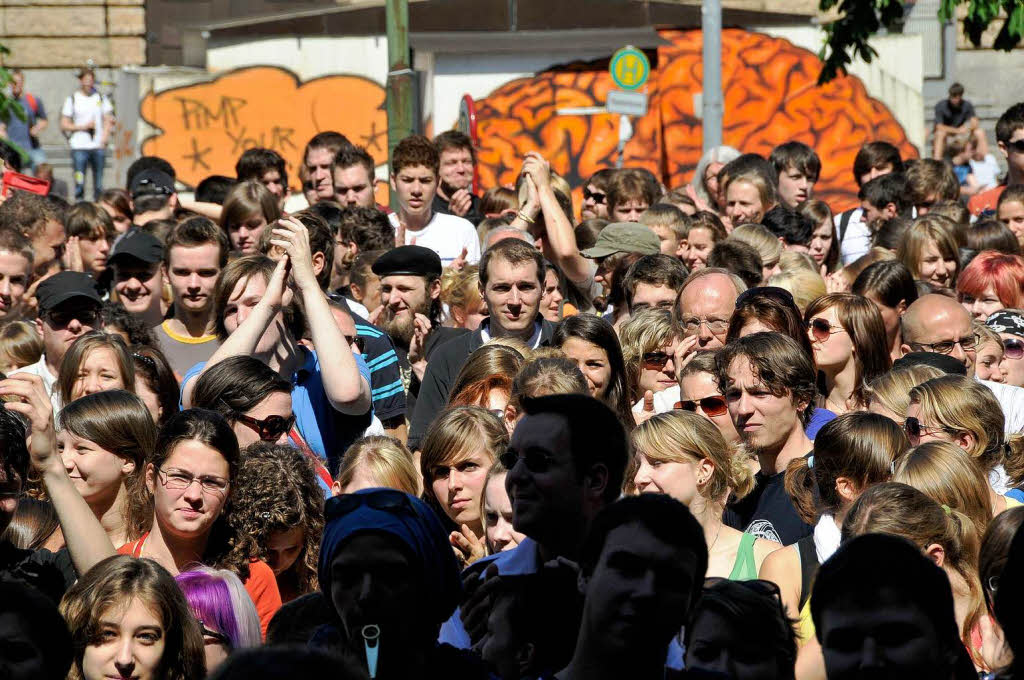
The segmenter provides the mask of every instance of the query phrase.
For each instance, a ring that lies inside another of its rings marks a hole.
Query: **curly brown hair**
[[[260,558],[265,560],[267,540],[272,532],[289,530],[299,527],[303,529],[305,546],[291,569],[294,573],[300,595],[318,590],[317,569],[320,543],[324,525],[324,492],[319,486],[312,462],[302,451],[288,446],[259,442],[245,448],[242,453],[242,462],[237,481],[237,492],[234,498],[234,510],[229,520],[236,533],[253,538]]]

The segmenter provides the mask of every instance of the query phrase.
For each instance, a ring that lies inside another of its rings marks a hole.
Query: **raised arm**
[[[526,182],[532,182],[536,190],[546,229],[544,242],[547,255],[566,275],[572,282],[583,282],[592,275],[592,263],[581,255],[576,243],[573,225],[559,203],[550,182],[551,171],[549,162],[536,152],[527,152],[522,170],[527,175]]]
[[[314,275],[308,229],[294,218],[280,219],[273,229],[271,243],[284,249],[292,264],[292,276],[303,302],[303,307],[311,332],[313,344],[318,351],[324,388],[329,401],[335,410],[350,415],[363,415],[371,408],[371,390],[368,382],[360,373],[353,354],[329,308],[326,298]]]
[[[85,573],[100,561],[117,553],[102,525],[69,477],[57,450],[51,403],[40,376],[18,373],[0,382],[0,396],[19,399],[4,403],[4,407],[25,417],[31,423],[27,442],[33,468],[40,477],[59,519],[66,544],[74,565],[79,574]]]
[[[289,262],[289,257],[283,257],[278,263],[267,285],[264,295],[252,309],[248,316],[224,341],[205,364],[203,371],[182,385],[182,403],[185,408],[190,408],[192,404],[192,394],[197,378],[210,368],[228,357],[240,355],[252,355],[263,335],[283,306]]]

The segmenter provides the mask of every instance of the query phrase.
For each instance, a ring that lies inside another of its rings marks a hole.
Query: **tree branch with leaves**
[[[836,12],[839,17],[823,26],[826,36],[825,43],[819,55],[824,62],[818,84],[824,84],[841,75],[845,75],[847,66],[857,57],[869,64],[877,54],[868,41],[883,28],[898,33],[904,20],[905,6],[900,0],[820,0],[819,9],[825,13]],[[1005,13],[1003,24],[993,43],[993,48],[1005,51],[1013,50],[1024,38],[1024,0],[942,0],[937,18],[942,22],[954,21],[958,5],[966,5],[966,14],[963,21],[963,32],[974,46],[979,46],[985,31]]]

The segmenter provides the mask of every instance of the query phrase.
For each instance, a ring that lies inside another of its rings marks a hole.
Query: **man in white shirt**
[[[61,128],[67,136],[72,153],[76,202],[84,199],[86,167],[92,167],[94,200],[98,201],[103,189],[102,180],[105,157],[105,148],[114,124],[114,111],[110,100],[95,89],[95,73],[90,67],[80,69],[77,73],[81,86],[65,100],[61,113]]]
[[[43,341],[44,351],[39,361],[16,371],[41,376],[56,415],[62,407],[59,391],[56,385],[60,365],[67,350],[79,337],[88,332],[102,327],[101,310],[102,300],[92,276],[79,272],[66,271],[55,274],[40,283],[36,292],[40,314],[35,323]]]
[[[424,136],[412,135],[400,141],[394,150],[392,163],[391,188],[398,195],[399,211],[390,215],[391,223],[396,227],[396,245],[418,245],[436,251],[445,267],[458,259],[466,263],[475,264],[480,260],[480,244],[474,227],[469,221],[461,217],[436,212],[431,206],[438,187],[439,155],[433,143]]]
[[[854,162],[853,171],[859,188],[872,179],[882,175],[903,170],[903,164],[898,148],[886,142],[876,141],[867,143],[859,150]],[[840,245],[841,262],[845,265],[850,264],[868,252],[871,246],[871,232],[867,223],[863,222],[863,209],[857,207],[835,215],[834,220]]]

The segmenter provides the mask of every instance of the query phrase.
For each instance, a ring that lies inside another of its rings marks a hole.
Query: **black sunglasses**
[[[1024,342],[1016,339],[1003,339],[1004,355],[1006,358],[1016,360],[1024,357]]]
[[[672,359],[672,355],[661,351],[643,353],[642,360],[643,367],[649,370],[663,370],[668,361]]]
[[[416,516],[417,514],[409,496],[403,492],[391,489],[378,489],[372,492],[362,493],[343,494],[332,498],[325,504],[325,519],[329,521],[342,517],[365,505],[373,509],[393,513],[401,512],[410,515]]]
[[[706,397],[698,400],[679,400],[674,406],[675,409],[680,409],[692,412],[696,412],[698,404],[702,411],[709,416],[716,417],[725,414],[727,410],[727,404],[725,398],[720,395]]]
[[[1024,139],[1018,139],[1020,140],[1011,141],[1006,144],[1016,152],[1020,153],[1024,153]]]
[[[499,460],[506,470],[511,471],[515,466],[522,459],[526,467],[531,472],[540,474],[548,471],[553,466],[554,458],[549,454],[539,450],[530,450],[521,455],[510,449],[499,455]]]
[[[296,418],[294,414],[286,418],[279,415],[271,415],[261,420],[256,419],[242,414],[235,414],[235,419],[254,430],[259,434],[261,440],[271,442],[278,440],[282,435],[290,431],[295,422]]]
[[[604,204],[606,200],[606,194],[599,192],[594,192],[584,189],[583,196],[584,200],[588,200],[592,199],[597,204]]]
[[[920,438],[922,434],[927,435],[937,432],[944,432],[955,435],[957,431],[949,428],[941,427],[928,427],[923,425],[918,418],[912,417],[907,417],[904,422],[904,429],[909,438]]]
[[[84,309],[77,309],[51,310],[44,313],[44,316],[51,327],[58,329],[64,328],[73,320],[77,320],[84,326],[95,327],[99,325],[100,319],[100,310],[86,308]]]
[[[350,346],[354,344],[357,348],[360,354],[365,353],[365,339],[362,337],[357,335],[355,336],[344,335],[345,340]]]

